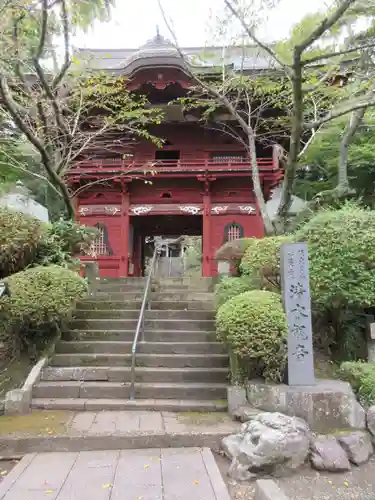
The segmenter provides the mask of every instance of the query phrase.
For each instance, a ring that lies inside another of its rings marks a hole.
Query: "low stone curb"
[[[24,384],[21,389],[15,389],[7,392],[4,403],[4,411],[5,415],[25,414],[31,412],[31,405],[33,385],[40,380],[42,370],[48,364],[48,358],[44,357],[32,368]]]
[[[122,434],[94,435],[48,436],[16,437],[8,436],[0,437],[0,455],[4,458],[22,455],[30,453],[55,452],[71,452],[128,449],[167,448],[192,447],[209,448],[215,451],[219,451],[222,438],[228,435],[228,433],[212,433],[208,432],[200,433],[196,432],[166,433],[155,433],[134,432],[127,434]]]
[[[271,480],[257,480],[255,484],[254,500],[289,500],[288,498],[278,486],[275,481]]]

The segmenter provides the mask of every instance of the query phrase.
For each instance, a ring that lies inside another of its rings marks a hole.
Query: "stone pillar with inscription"
[[[311,302],[309,282],[308,257],[308,248],[306,243],[294,243],[281,245],[281,261],[280,265],[282,286],[282,292],[285,311],[287,317],[288,329],[288,384],[292,386],[315,385],[314,362],[312,332],[311,309]]]

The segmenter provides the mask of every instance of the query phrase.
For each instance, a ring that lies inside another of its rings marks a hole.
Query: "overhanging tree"
[[[264,197],[259,188],[259,175],[257,169],[255,143],[258,138],[252,120],[244,119],[243,109],[237,108],[238,98],[236,93],[228,93],[228,78],[232,79],[233,75],[220,75],[214,85],[198,75],[193,75],[201,88],[210,96],[215,103],[225,107],[236,121],[246,137],[251,155],[252,173],[254,189],[263,216],[266,232],[282,232],[291,203],[300,158],[312,142],[317,132],[326,124],[337,118],[354,113],[361,114],[363,109],[375,105],[375,98],[372,91],[373,75],[371,71],[362,71],[359,79],[357,74],[364,54],[373,51],[374,43],[371,27],[366,26],[362,31],[354,30],[355,23],[361,18],[368,22],[373,20],[374,8],[372,1],[366,2],[359,0],[339,0],[326,12],[308,16],[294,28],[289,39],[277,44],[265,44],[258,36],[259,17],[254,16],[254,0],[223,0],[229,12],[239,23],[239,37],[244,47],[249,43],[258,48],[261,55],[267,59],[275,73],[281,74],[287,88],[288,97],[283,120],[287,134],[282,193],[278,210],[279,219],[272,225],[265,211]],[[159,1],[164,17],[177,46],[177,38],[163,10],[161,0]],[[181,57],[185,57],[179,48]],[[249,11],[253,16],[249,19]]]
[[[124,149],[130,137],[139,136],[155,139],[146,131],[149,124],[161,122],[160,110],[148,108],[146,98],[132,96],[126,89],[126,82],[122,77],[114,78],[103,75],[92,76],[85,74],[74,61],[71,55],[70,38],[78,19],[87,19],[92,11],[86,10],[87,4],[81,13],[78,8],[80,2],[70,2],[66,0],[40,0],[35,2],[10,2],[8,10],[3,13],[6,21],[0,31],[0,45],[5,49],[0,58],[0,102],[6,119],[32,146],[40,158],[42,173],[28,172],[47,180],[52,189],[63,198],[68,218],[74,218],[73,198],[75,193],[70,191],[66,181],[66,174],[71,165],[78,159],[93,153],[97,141],[116,131],[121,131]],[[53,51],[53,36],[60,32],[63,40],[63,59],[59,66],[55,57],[54,72],[46,65]],[[9,162],[14,169],[25,169],[19,162]],[[110,2],[91,2],[97,9]]]

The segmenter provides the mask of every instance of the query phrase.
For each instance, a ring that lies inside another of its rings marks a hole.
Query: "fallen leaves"
[[[105,489],[113,488],[111,487],[114,486],[110,483],[106,483],[108,484],[104,484],[103,487]]]
[[[0,473],[1,476],[4,476],[8,474],[8,471],[4,470],[3,469]]]
[[[198,480],[194,480],[194,484],[197,484],[195,485],[199,484],[199,481]]]
[[[53,490],[45,490],[44,493],[47,494],[52,494],[53,492]]]

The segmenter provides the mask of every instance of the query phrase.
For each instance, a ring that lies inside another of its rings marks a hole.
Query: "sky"
[[[96,23],[88,32],[77,35],[73,41],[75,47],[88,48],[137,48],[156,35],[156,26],[158,26],[162,35],[170,38],[168,30],[165,25],[159,9],[157,0],[116,0],[117,5],[113,12],[111,21],[107,23]],[[163,0],[164,9],[173,22],[180,46],[189,47],[203,46],[213,41],[207,26],[211,17],[220,12],[224,4],[223,0]],[[259,32],[263,39],[269,41],[286,37],[292,25],[299,21],[305,14],[325,6],[328,0],[280,0],[279,5],[269,14],[264,26]]]

